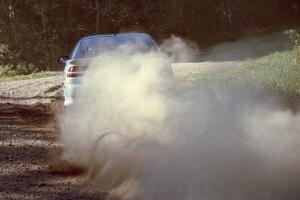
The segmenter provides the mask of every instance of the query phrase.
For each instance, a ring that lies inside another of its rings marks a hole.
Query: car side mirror
[[[66,62],[69,58],[68,56],[60,56],[57,60],[58,63],[61,64],[65,64]]]

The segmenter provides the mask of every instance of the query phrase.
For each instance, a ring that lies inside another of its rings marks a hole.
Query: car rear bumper
[[[68,106],[74,103],[75,98],[78,90],[80,86],[78,83],[70,82],[66,82],[65,80],[64,89],[64,106]]]

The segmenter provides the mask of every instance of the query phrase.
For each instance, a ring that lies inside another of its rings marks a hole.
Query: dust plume
[[[172,35],[171,38],[164,40],[160,46],[160,49],[164,51],[163,52],[168,54],[170,59],[174,62],[192,62],[198,60],[200,55],[200,52],[196,45],[190,41],[185,41],[179,37]]]
[[[100,55],[92,61],[86,74],[74,105],[66,109],[60,118],[61,140],[64,145],[64,158],[87,169],[87,175],[99,188],[123,199],[138,200],[241,200],[249,200],[300,199],[300,176],[300,115],[281,107],[278,100],[265,94],[263,90],[222,85],[218,86],[202,85],[188,87],[182,85],[163,73],[173,60],[161,52],[133,53],[134,46],[128,45],[117,52]],[[168,48],[176,46],[175,52],[180,52],[178,48],[187,48],[175,41],[167,44]],[[182,52],[189,52],[189,49],[182,49]]]
[[[213,46],[208,48],[204,52],[203,50],[199,59],[205,61],[244,61],[250,59],[257,58],[268,55],[272,54],[272,53],[284,51],[290,48],[290,41],[288,36],[287,31],[278,31],[278,32],[262,34],[258,36],[248,36],[246,35],[237,40],[233,41],[229,41],[219,44]]]

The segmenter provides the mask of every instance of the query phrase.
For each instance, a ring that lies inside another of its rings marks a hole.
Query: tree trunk
[[[95,0],[96,12],[96,31],[98,34],[99,30],[99,25],[100,13],[99,4],[98,0]]]
[[[71,26],[72,12],[73,0],[70,0],[68,11],[68,21],[69,23],[68,24],[70,28]]]
[[[46,59],[45,59],[46,61],[46,69],[49,70],[49,55],[47,43],[47,30],[46,15],[44,10],[43,9],[40,13],[41,18],[42,22],[42,25],[43,39],[44,52]]]
[[[16,18],[15,13],[14,2],[13,0],[9,0],[8,3],[8,13],[9,21],[11,32],[11,41],[13,42],[13,46],[17,43],[16,34]]]

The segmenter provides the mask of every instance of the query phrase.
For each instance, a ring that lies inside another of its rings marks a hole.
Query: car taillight
[[[68,71],[69,72],[78,72],[79,71],[79,67],[75,66],[73,66],[69,68]]]
[[[79,73],[67,73],[67,78],[79,77],[83,75]]]
[[[67,78],[79,77],[83,75],[83,73],[86,69],[86,67],[82,66],[71,66],[71,68],[70,66],[66,75]]]

